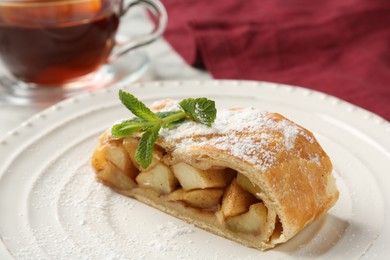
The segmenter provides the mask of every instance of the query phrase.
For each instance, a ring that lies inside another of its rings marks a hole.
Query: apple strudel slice
[[[121,194],[131,197],[203,229],[245,245],[263,250],[269,249],[292,238],[307,225],[318,218],[334,205],[338,198],[338,192],[332,172],[332,163],[311,132],[278,114],[265,112],[256,108],[238,108],[219,111],[213,126],[209,127],[189,120],[169,129],[161,129],[154,147],[152,163],[144,170],[135,159],[135,152],[140,139],[138,134],[123,138],[114,138],[108,131],[101,136],[92,158],[92,164],[96,171],[97,179]],[[174,107],[174,101],[164,100],[151,107],[156,111],[168,111]]]

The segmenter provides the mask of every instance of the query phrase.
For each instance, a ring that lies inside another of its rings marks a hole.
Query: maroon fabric
[[[390,121],[390,0],[384,0],[330,0],[324,1],[302,0],[287,1],[283,0],[162,0],[168,11],[169,20],[165,37],[179,54],[191,65],[206,68],[217,79],[240,79],[268,81],[296,85],[318,90],[341,98],[378,114]]]

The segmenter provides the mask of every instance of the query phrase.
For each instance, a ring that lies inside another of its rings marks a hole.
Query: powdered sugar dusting
[[[276,157],[279,152],[292,150],[295,146],[297,137],[301,135],[305,137],[310,142],[314,142],[310,136],[306,135],[302,128],[290,121],[276,114],[270,113],[254,107],[249,108],[229,109],[219,110],[214,124],[210,127],[191,121],[188,121],[171,129],[165,129],[161,130],[160,135],[166,142],[174,144],[175,149],[185,149],[190,146],[211,146],[216,149],[227,152],[238,158],[243,160],[253,165],[259,170],[264,171],[273,166],[276,161]],[[163,108],[164,111],[176,106],[169,103]],[[174,100],[172,103],[177,104]]]
[[[282,123],[282,126],[284,138],[284,144],[286,147],[286,148],[290,150],[291,149],[294,147],[295,143],[296,136],[297,136],[300,130],[299,129],[296,125],[292,125],[287,123],[288,122],[284,120],[280,123]]]
[[[312,155],[310,159],[310,160],[316,164],[317,166],[321,166],[321,163],[318,155],[316,154],[314,155]]]
[[[166,252],[177,251],[178,249],[177,241],[186,235],[193,233],[195,230],[184,225],[177,225],[172,222],[168,222],[168,223],[157,226],[156,232],[154,232],[158,239],[153,239],[150,243],[150,247],[160,252]]]

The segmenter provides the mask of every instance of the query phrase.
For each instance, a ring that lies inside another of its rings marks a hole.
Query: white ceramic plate
[[[287,243],[266,252],[251,249],[201,230],[131,199],[119,195],[95,181],[94,173],[89,164],[89,159],[99,134],[117,121],[131,115],[117,100],[117,86],[109,89],[86,94],[64,101],[33,117],[0,141],[0,259],[14,258],[21,259],[152,259],[278,259],[286,257],[307,258],[337,258],[382,257],[390,255],[390,223],[389,219],[390,197],[390,126],[388,122],[375,115],[328,95],[300,88],[269,83],[237,81],[183,81],[145,83],[124,87],[149,105],[157,99],[207,96],[216,101],[217,107],[254,106],[281,113],[314,132],[317,138],[333,161],[341,197],[335,207],[324,216]]]

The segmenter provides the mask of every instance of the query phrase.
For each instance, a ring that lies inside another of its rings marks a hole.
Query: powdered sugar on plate
[[[182,238],[184,236],[193,233],[194,229],[184,225],[178,225],[171,222],[169,222],[158,226],[154,233],[156,238],[150,241],[150,247],[154,249],[159,252],[169,252],[178,250],[177,240]]]

